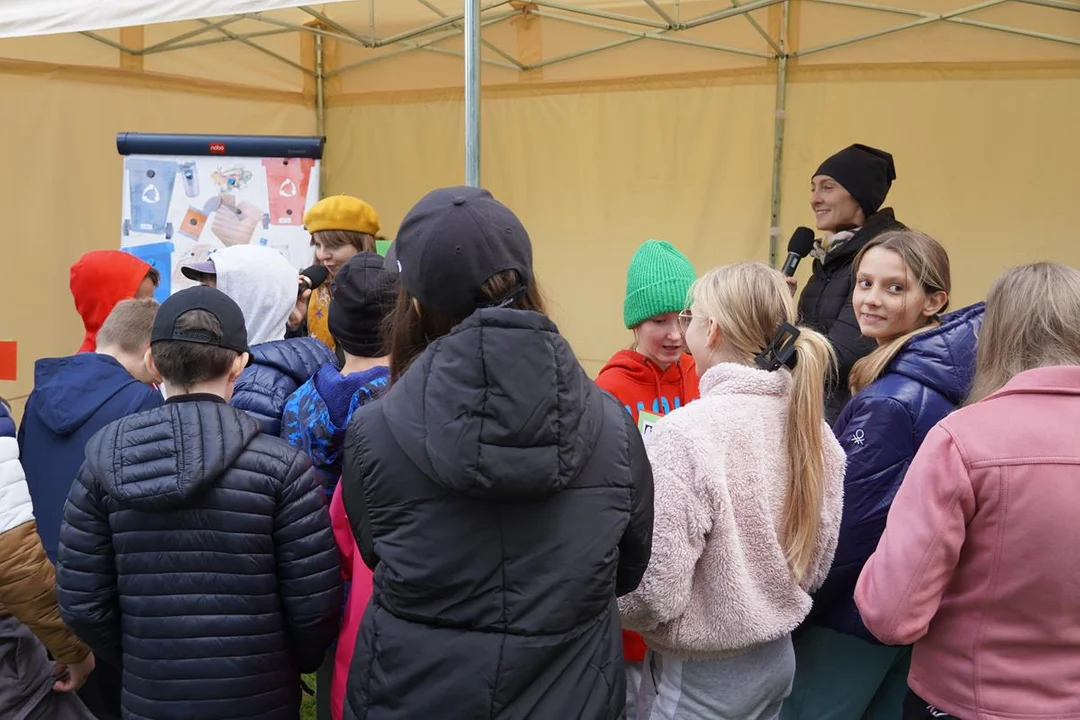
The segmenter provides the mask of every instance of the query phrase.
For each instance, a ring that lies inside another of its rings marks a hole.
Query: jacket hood
[[[284,339],[289,315],[296,304],[299,272],[281,254],[270,248],[254,245],[236,245],[215,252],[211,258],[216,269],[216,287],[235,301],[243,311],[249,346]]]
[[[905,376],[942,394],[954,404],[959,404],[969,392],[974,376],[978,335],[982,322],[985,304],[981,302],[945,315],[938,327],[915,336],[907,342],[890,364],[888,371]]]
[[[57,435],[68,436],[76,432],[108,402],[116,395],[138,381],[115,358],[87,351],[71,357],[41,359],[36,362],[34,389],[36,413],[50,430]]]
[[[134,297],[139,287],[152,268],[148,263],[126,252],[114,250],[89,252],[81,257],[70,269],[70,288],[76,309],[83,321],[86,334],[78,352],[90,352],[96,350],[96,337],[100,328],[117,303]]]
[[[215,483],[260,433],[260,424],[245,413],[217,401],[169,403],[154,410],[130,416],[107,426],[87,444],[86,459],[103,490],[122,506],[143,511],[166,511],[182,505],[189,498]]]
[[[297,385],[305,384],[325,363],[332,363],[335,359],[332,353],[325,344],[314,338],[291,338],[250,346],[251,366],[244,372],[249,375],[256,373],[259,367],[268,367],[288,377]]]
[[[453,491],[480,497],[544,496],[563,489],[583,470],[602,428],[604,395],[586,375],[567,342],[547,317],[535,312],[498,308],[478,310],[445,336],[434,341],[391,388],[380,404],[395,440],[432,481]]]

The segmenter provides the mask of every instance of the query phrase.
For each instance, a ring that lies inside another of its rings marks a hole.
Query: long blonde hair
[[[972,404],[999,390],[1017,374],[1034,368],[1058,365],[1080,365],[1080,270],[1060,263],[1038,262],[1009,269],[996,279],[989,291],[977,351],[975,377],[967,402]]]
[[[823,415],[825,378],[836,362],[831,344],[820,333],[800,327],[794,343],[795,363],[792,373],[793,380],[785,431],[785,447],[789,468],[788,488],[781,538],[787,561],[796,580],[801,582],[808,570],[817,540],[824,497]],[[724,349],[734,361],[754,366],[756,356],[768,346],[784,323],[794,326],[797,314],[791,294],[780,272],[760,263],[740,263],[715,268],[697,281],[690,292],[697,312],[717,323],[725,344]]]
[[[912,230],[897,230],[884,233],[870,240],[858,253],[853,263],[853,272],[857,274],[861,261],[867,252],[875,248],[883,248],[896,252],[927,295],[945,291],[947,299],[945,303],[934,316],[927,318],[925,323],[879,346],[855,363],[849,375],[849,386],[852,394],[857,393],[879,378],[903,346],[914,336],[938,326],[940,314],[948,308],[948,295],[951,291],[951,274],[949,257],[943,246],[929,235]]]

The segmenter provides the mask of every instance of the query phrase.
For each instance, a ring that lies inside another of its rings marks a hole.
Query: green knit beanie
[[[626,296],[624,302],[624,325],[629,329],[654,316],[674,312],[680,312],[686,309],[689,290],[696,277],[694,269],[688,258],[668,242],[657,240],[648,240],[639,247],[632,258],[627,271]]]

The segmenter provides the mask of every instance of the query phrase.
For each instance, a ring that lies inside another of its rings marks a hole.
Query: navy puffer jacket
[[[258,344],[250,348],[252,362],[236,382],[233,397],[230,404],[234,407],[246,411],[260,423],[262,431],[275,436],[280,436],[281,419],[287,399],[302,385],[308,381],[322,365],[327,363],[336,364],[337,360],[332,350],[324,342],[312,337],[279,340]]]
[[[809,622],[877,642],[862,623],[853,598],[856,581],[867,559],[875,550],[885,527],[888,512],[909,466],[927,433],[962,402],[969,391],[974,375],[977,340],[985,306],[981,303],[945,315],[940,326],[911,338],[879,378],[856,395],[843,410],[833,429],[847,455],[842,522],[833,566],[824,585],[815,595]]]
[[[650,559],[653,512],[652,473],[639,430],[621,404],[591,382],[552,322],[541,314],[511,309],[483,309],[431,344],[381,399],[357,409],[347,434],[342,487],[345,506],[365,562],[374,569],[373,595],[363,619],[349,674],[344,718],[370,720],[450,719],[617,720],[624,711],[626,678],[623,671],[621,628],[616,596],[636,589]]]
[[[122,419],[105,427],[88,442],[86,460],[71,490],[61,531],[57,577],[59,603],[64,622],[100,656],[123,667],[122,711],[128,720],[228,720],[242,718],[297,720],[301,696],[298,673],[316,670],[336,633],[341,594],[339,561],[324,496],[307,457],[280,439],[261,434],[257,423],[247,415],[207,396],[187,396],[187,400]]]

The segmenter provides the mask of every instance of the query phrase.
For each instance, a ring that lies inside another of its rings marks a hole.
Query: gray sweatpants
[[[791,639],[788,635],[777,640],[757,646],[737,656],[721,660],[704,662],[682,661],[649,651],[646,657],[636,720],[777,720],[785,698],[790,694],[795,670],[795,659]]]

